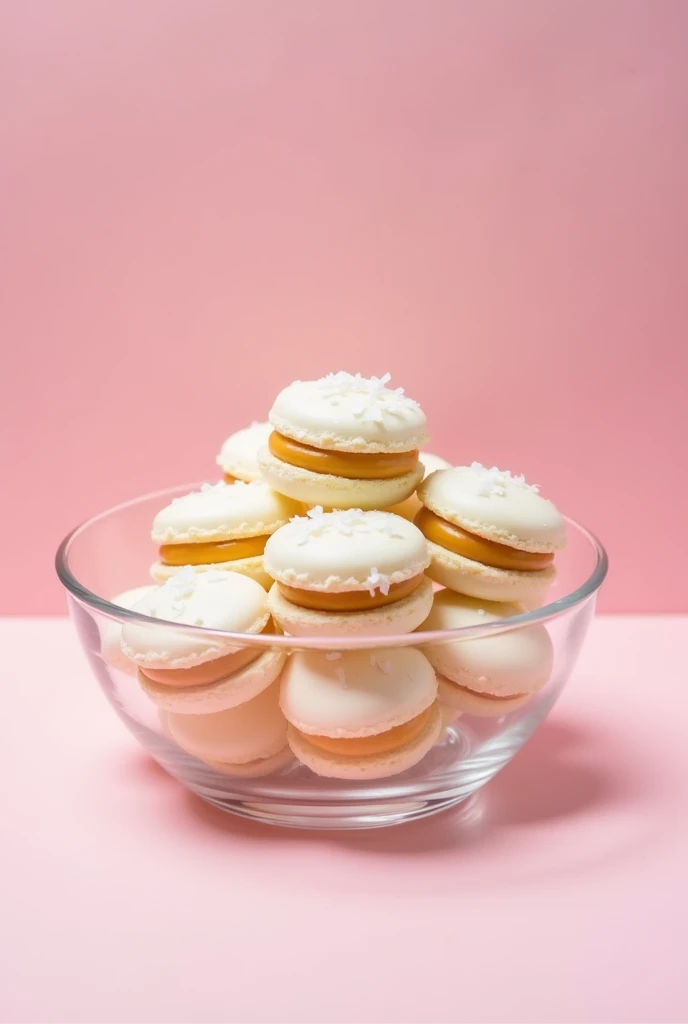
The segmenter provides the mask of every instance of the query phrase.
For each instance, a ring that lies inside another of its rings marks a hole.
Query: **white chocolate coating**
[[[421,651],[413,648],[389,648],[370,651],[343,652],[337,657],[319,652],[296,652],[289,660],[282,674],[280,703],[287,720],[302,733],[339,738],[356,738],[376,735],[408,721],[420,714],[435,701],[437,694],[437,680],[431,664]]]
[[[210,629],[253,634],[261,632],[269,620],[266,591],[255,581],[237,573],[207,572],[199,575],[187,567],[162,585],[156,588],[135,605],[133,610],[147,616],[164,620],[159,626],[127,621],[123,626],[121,647],[124,654],[142,668],[188,668],[231,653],[240,648],[220,638],[199,633],[185,633],[180,627],[187,625],[203,626]]]
[[[544,625],[536,624],[479,639],[425,645],[422,649],[438,673],[452,682],[476,692],[504,698],[533,693],[545,685],[550,678],[553,664],[553,644]],[[435,594],[432,610],[423,625],[423,631],[448,630],[497,622],[522,613],[524,609],[518,605],[484,602],[443,590]]]
[[[271,534],[301,510],[295,502],[273,490],[263,481],[248,483],[239,481],[233,484],[219,483],[212,485],[206,484],[198,491],[176,498],[156,515],[153,523],[152,538],[156,544],[172,544],[221,541],[254,537]]]
[[[402,452],[417,449],[427,440],[426,417],[418,404],[403,394],[403,389],[386,388],[389,375],[382,378],[364,378],[341,371],[316,381],[296,381],[284,389],[277,397],[269,415],[270,422],[277,431],[299,442],[329,450],[370,453],[379,452]]]
[[[298,588],[323,592],[370,591],[375,592],[418,575],[428,566],[430,558],[426,539],[417,527],[401,517],[382,511],[363,511],[356,509],[343,512],[325,512],[317,507],[304,516],[297,517],[270,537],[265,548],[264,565],[266,572],[279,582]]]

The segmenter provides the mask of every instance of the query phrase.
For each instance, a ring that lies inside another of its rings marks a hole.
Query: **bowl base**
[[[485,742],[466,722],[448,727],[442,739],[417,766],[397,776],[366,782],[345,782],[316,776],[296,761],[266,778],[244,779],[222,774],[180,750],[164,738],[147,736],[146,744],[160,765],[202,800],[223,811],[256,821],[288,827],[327,830],[378,828],[423,818],[465,802],[500,771],[535,729],[545,712],[543,707],[538,715],[514,723],[498,739]]]
[[[393,802],[387,800],[365,805],[336,806],[305,804],[290,804],[286,801],[259,803],[211,798],[198,793],[204,801],[225,812],[255,821],[285,827],[315,830],[356,830],[386,827],[406,823],[433,815],[462,803],[472,804],[474,798],[463,796],[444,799],[411,800],[403,799]]]

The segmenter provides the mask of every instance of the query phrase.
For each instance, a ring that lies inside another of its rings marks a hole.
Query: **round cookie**
[[[305,517],[296,517],[269,538],[264,555],[266,572],[276,581],[269,594],[268,605],[273,617],[286,632],[298,636],[387,635],[413,631],[425,619],[432,605],[432,585],[423,573],[430,560],[425,539],[415,526],[402,518],[386,512],[353,510],[330,512],[315,507]]]
[[[263,477],[277,490],[309,506],[321,505],[327,508],[384,508],[405,500],[414,492],[423,475],[423,468],[418,459],[418,448],[427,440],[426,419],[418,403],[404,395],[403,390],[386,388],[390,376],[368,378],[340,371],[315,381],[295,381],[278,395],[269,416],[273,430],[266,445],[258,455]]]
[[[535,624],[484,638],[424,645],[423,650],[441,680],[440,699],[442,704],[464,713],[481,716],[500,716],[516,709],[525,703],[549,681],[553,665],[553,644],[544,625]],[[523,607],[504,603],[483,602],[445,589],[435,594],[432,610],[422,627],[424,631],[452,630],[498,622],[523,613]]]
[[[554,553],[565,546],[566,536],[563,518],[553,504],[539,495],[537,487],[527,484],[522,477],[474,463],[469,467],[460,467],[434,472],[418,487],[418,496],[423,506],[414,521],[427,538],[432,559],[428,574],[431,578],[455,591],[485,600],[519,602],[535,607],[544,600],[547,589],[555,577]]]
[[[136,666],[122,653],[121,646],[122,623],[113,619],[98,618],[97,623],[100,635],[100,654],[104,661],[111,667],[129,675],[136,675]],[[128,610],[133,608],[142,598],[155,590],[155,585],[149,584],[131,589],[117,595],[109,600],[112,604]]]
[[[396,505],[387,508],[386,511],[399,515],[413,522],[415,516],[420,510],[422,506],[416,492],[404,501]],[[451,468],[451,463],[439,456],[429,452],[420,451],[420,460],[424,468],[424,480],[431,473],[441,469],[447,469]]]
[[[340,653],[298,652],[291,657],[282,675],[280,703],[289,723],[288,741],[296,757],[318,775],[342,779],[374,779],[395,775],[417,764],[436,742],[442,729],[442,718],[437,699],[437,683],[434,671],[427,658],[415,648],[391,648]]]
[[[271,584],[263,569],[263,552],[267,537],[302,510],[298,504],[271,489],[262,481],[247,483],[239,481],[233,483],[204,484],[200,490],[175,499],[158,513],[153,521],[152,540],[160,546],[160,558],[151,568],[151,574],[157,582],[162,582],[174,575],[185,565],[191,565],[194,571],[202,573],[212,568],[245,574],[266,587]]]
[[[275,648],[259,649],[197,631],[184,632],[183,625],[255,635],[271,628],[265,590],[253,580],[240,574],[214,571],[198,574],[187,568],[144,597],[133,609],[140,614],[163,620],[159,625],[130,622],[123,624],[121,650],[137,667],[139,682],[148,696],[162,709],[193,715],[203,715],[234,707],[254,697],[276,679],[287,656]]]
[[[258,451],[267,444],[272,428],[270,422],[253,422],[251,425],[232,434],[224,442],[216,461],[223,471],[225,482],[232,483],[238,480],[248,482],[261,479],[261,474],[258,459]]]
[[[291,758],[287,742],[287,724],[279,705],[279,684],[274,682],[252,699],[228,710],[202,716],[168,713],[165,719],[165,731],[182,749],[225,774],[249,777],[265,775],[284,766]]]

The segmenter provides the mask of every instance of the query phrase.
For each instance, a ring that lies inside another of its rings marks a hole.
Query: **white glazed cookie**
[[[543,601],[548,587],[556,576],[554,553],[566,544],[565,522],[554,505],[539,495],[537,487],[526,483],[523,477],[474,463],[470,466],[434,472],[417,489],[422,505],[414,520],[428,540],[432,561],[428,573],[432,579],[456,591],[485,600],[519,602],[535,607]]]
[[[402,518],[386,512],[353,510],[327,513],[316,507],[304,517],[297,517],[270,538],[265,551],[265,569],[276,582],[269,595],[269,607],[273,616],[286,632],[297,635],[391,634],[409,632],[421,623],[431,608],[432,586],[422,573],[430,561],[425,538],[415,526]]]
[[[409,498],[422,478],[423,469],[418,459],[418,447],[427,440],[426,419],[418,403],[406,396],[402,389],[387,388],[389,376],[368,378],[340,371],[315,381],[296,381],[279,394],[270,413],[270,421],[274,429],[258,458],[263,476],[276,490],[308,505],[321,505],[328,508],[384,508]]]
[[[437,672],[452,688],[442,687],[441,697],[442,703],[469,714],[499,716],[520,706],[546,685],[551,676],[553,665],[553,645],[547,630],[541,623],[475,639],[424,645],[423,650]],[[432,610],[423,624],[423,631],[444,631],[485,625],[498,622],[523,613],[523,606],[481,601],[443,589],[435,595]]]
[[[213,485],[205,484],[199,490],[177,498],[159,512],[153,521],[152,540],[161,547],[159,560],[151,567],[151,574],[160,583],[179,571],[183,564],[191,564],[195,572],[205,572],[210,568],[242,573],[255,579],[264,586],[270,584],[263,570],[263,551],[267,537],[289,521],[302,508],[299,504],[274,491],[263,480],[246,483],[238,481],[233,484],[221,482]]]
[[[187,568],[143,597],[132,609],[142,615],[163,620],[160,624],[128,622],[123,625],[121,646],[124,654],[140,668],[169,669],[187,669],[238,651],[237,643],[199,632],[184,632],[182,626],[201,626],[208,629],[250,634],[261,633],[269,623],[267,596],[263,588],[248,577],[235,573],[212,571],[200,575]]]
[[[277,396],[269,416],[272,427],[280,433],[304,444],[333,451],[366,453],[383,452],[404,452],[419,449],[427,439],[426,418],[418,403],[404,394],[403,389],[388,389],[389,373],[381,378],[367,378],[341,371],[315,381],[297,381],[288,386]]]
[[[381,778],[399,773],[416,764],[435,743],[442,729],[442,718],[437,701],[437,681],[432,667],[422,653],[411,647],[326,654],[318,652],[297,653],[292,656],[282,676],[280,702],[289,724],[289,743],[297,758],[318,774],[341,779]]]
[[[315,507],[304,516],[294,517],[290,523],[272,535],[267,543],[264,557],[266,570],[274,580],[305,589],[332,592],[357,590],[366,591],[379,584],[382,577],[390,584],[397,583],[422,573],[429,563],[427,544],[420,530],[413,524],[388,512],[352,510],[329,513]]]
[[[271,424],[267,422],[253,422],[251,425],[232,434],[225,441],[216,460],[217,464],[222,468],[227,483],[236,480],[248,482],[260,479],[261,475],[258,460],[258,450],[266,445],[272,429]]]
[[[268,758],[272,764],[275,755],[284,753],[287,746],[287,724],[279,705],[279,683],[275,682],[252,699],[225,711],[199,716],[171,713],[167,713],[166,724],[168,734],[183,750],[231,775],[232,766],[244,766],[244,771],[238,768],[237,774],[262,774],[263,762]]]

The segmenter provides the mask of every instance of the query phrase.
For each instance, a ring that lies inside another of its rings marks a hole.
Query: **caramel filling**
[[[457,689],[472,696],[490,701],[494,701],[502,703],[520,700],[527,694],[515,694],[506,696],[502,696],[473,690],[468,687],[452,683]]]
[[[279,589],[283,596],[292,603],[300,607],[315,610],[343,612],[369,610],[394,603],[410,595],[422,583],[423,573],[412,578],[390,586],[389,591],[386,595],[379,591],[371,595],[369,591],[352,591],[333,593],[326,593],[295,588],[279,583]]]
[[[413,470],[417,466],[419,455],[418,450],[395,453],[352,453],[321,449],[300,443],[273,430],[268,441],[268,446],[271,453],[282,462],[317,473],[328,474],[349,479],[388,479],[401,476]]]
[[[262,555],[268,538],[267,536],[248,538],[218,542],[173,544],[161,545],[159,554],[160,560],[163,564],[171,566],[200,565],[224,562]]]
[[[423,506],[415,517],[414,522],[428,540],[471,560],[496,568],[521,571],[535,571],[543,569],[552,564],[555,555],[551,553],[533,553],[520,550],[479,537],[442,518]]]
[[[216,682],[236,672],[250,664],[260,656],[262,652],[253,648],[247,648],[188,669],[148,669],[142,670],[142,676],[154,683],[179,687],[193,687]]]
[[[326,752],[354,756],[365,756],[386,753],[394,750],[415,739],[420,735],[430,719],[434,705],[432,705],[422,713],[409,721],[384,732],[369,737],[341,739],[318,735],[307,735],[306,739],[314,746]]]
[[[230,484],[237,482],[237,478],[229,473],[225,472],[223,475],[223,479],[225,483]]]

